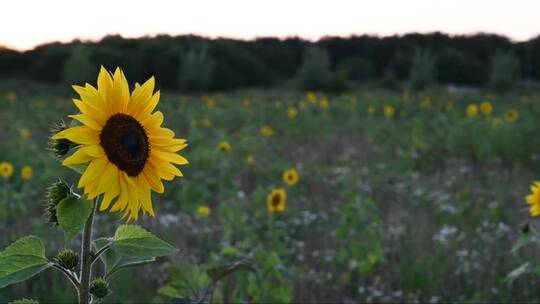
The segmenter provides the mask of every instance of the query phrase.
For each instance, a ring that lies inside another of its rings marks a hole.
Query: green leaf
[[[120,270],[126,268],[138,266],[153,262],[155,261],[155,257],[134,257],[124,256],[114,250],[110,249],[103,253],[100,257],[106,268],[106,273],[108,277]],[[113,238],[99,238],[93,241],[96,247],[96,251],[106,246],[112,246]]]
[[[45,249],[41,240],[35,236],[28,236],[19,239],[6,248],[4,251],[0,252],[0,288],[3,288],[9,285],[23,281],[51,266],[45,256]]]
[[[60,202],[57,208],[57,214],[58,220],[60,227],[64,230],[66,239],[68,241],[72,240],[83,228],[89,216],[92,211],[92,205],[93,203],[84,199],[78,199],[74,197],[67,197]]]
[[[176,248],[164,241],[158,238],[151,233],[137,225],[120,225],[116,231],[112,244],[112,248],[117,252],[125,256],[144,258],[166,256],[177,252]]]
[[[15,300],[8,303],[9,304],[38,304],[40,303],[36,300],[23,298],[24,299]]]

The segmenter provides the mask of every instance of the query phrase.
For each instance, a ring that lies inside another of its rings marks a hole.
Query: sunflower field
[[[538,215],[540,198],[540,190],[529,189],[540,173],[540,94],[492,94],[484,91],[450,92],[442,89],[422,92],[366,89],[344,94],[283,90],[246,90],[210,95],[182,95],[162,90],[158,109],[166,116],[163,125],[190,144],[179,153],[190,162],[180,166],[182,177],[164,183],[163,194],[152,193],[152,212],[110,213],[96,212],[94,234],[96,238],[113,234],[117,226],[130,220],[178,249],[176,253],[136,268],[123,267],[106,278],[111,290],[101,303],[186,303],[203,298],[215,303],[364,302],[432,302],[466,301],[481,302],[540,301],[538,250],[533,215]],[[45,188],[58,180],[77,181],[79,174],[63,167],[47,146],[55,123],[62,120],[69,126],[76,110],[71,99],[78,96],[62,87],[7,82],[0,85],[0,247],[2,251],[22,235],[35,235],[46,243],[45,256],[55,257],[60,250],[76,250],[82,241],[78,236],[69,244],[63,232],[46,222]],[[59,272],[50,271],[16,284],[3,285],[6,276],[0,272],[0,303],[31,297],[43,303],[76,303],[77,296]],[[96,175],[96,189],[107,175]]]

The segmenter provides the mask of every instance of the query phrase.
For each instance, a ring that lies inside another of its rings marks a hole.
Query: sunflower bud
[[[79,262],[79,254],[74,251],[70,249],[65,249],[59,253],[56,258],[56,262],[61,266],[69,270],[72,270],[76,268]]]
[[[90,286],[89,291],[92,295],[98,298],[103,298],[108,295],[110,291],[108,283],[102,278],[97,278],[92,281]]]
[[[63,158],[75,144],[67,139],[54,139],[50,138],[48,144],[49,148],[55,155],[59,159]],[[55,134],[70,127],[63,121],[58,122],[51,130],[51,134]]]
[[[55,225],[58,225],[58,222],[56,210],[57,205],[64,199],[69,196],[72,195],[70,187],[67,184],[60,180],[58,180],[50,185],[47,189],[45,198],[46,202],[45,211],[45,217],[48,222]]]

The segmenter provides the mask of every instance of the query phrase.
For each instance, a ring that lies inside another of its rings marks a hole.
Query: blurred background
[[[0,162],[9,163],[15,169],[0,176],[0,244],[2,249],[21,235],[35,234],[45,239],[49,258],[67,245],[61,232],[42,220],[45,187],[59,177],[74,184],[79,176],[64,167],[46,150],[50,127],[74,112],[72,84],[96,83],[99,67],[123,69],[131,87],[154,76],[162,97],[158,108],[165,114],[165,125],[191,144],[183,154],[190,160],[183,177],[166,184],[166,194],[153,196],[157,217],[140,219],[138,223],[181,249],[178,255],[141,268],[120,272],[111,279],[113,292],[104,302],[149,303],[178,303],[206,285],[209,268],[241,258],[250,259],[255,270],[236,272],[221,281],[214,298],[215,302],[446,302],[450,301],[503,302],[540,301],[536,239],[529,235],[536,225],[524,201],[530,185],[539,175],[540,57],[540,2],[531,0],[501,1],[331,1],[275,1],[264,3],[249,1],[161,1],[21,1],[3,2],[0,29]],[[74,302],[76,296],[59,274],[49,272],[0,290],[0,303],[28,296],[46,303]],[[117,215],[99,213],[97,237],[110,235],[121,221]],[[284,188],[287,194],[283,211],[270,210],[266,201],[272,190]],[[285,171],[293,169],[300,179],[292,181]]]

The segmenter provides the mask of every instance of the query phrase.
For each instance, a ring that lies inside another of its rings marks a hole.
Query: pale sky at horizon
[[[540,34],[540,0],[515,0],[511,1],[467,0],[442,1],[430,0],[408,0],[348,1],[344,0],[322,1],[293,0],[255,1],[242,0],[214,1],[207,0],[177,1],[156,0],[148,1],[115,1],[111,0],[77,1],[62,0],[42,1],[19,0],[1,3],[2,12],[0,20],[0,45],[21,50],[31,49],[37,45],[53,41],[69,42],[74,39],[97,40],[108,34],[119,34],[125,37],[138,37],[148,35],[166,34],[175,35],[191,33],[211,37],[219,36],[248,39],[266,36],[275,36],[279,37],[296,36],[314,40],[327,35],[340,36],[371,34],[383,36],[413,32],[430,32],[439,31],[451,34],[472,34],[480,31],[505,35],[516,41],[527,40]]]

